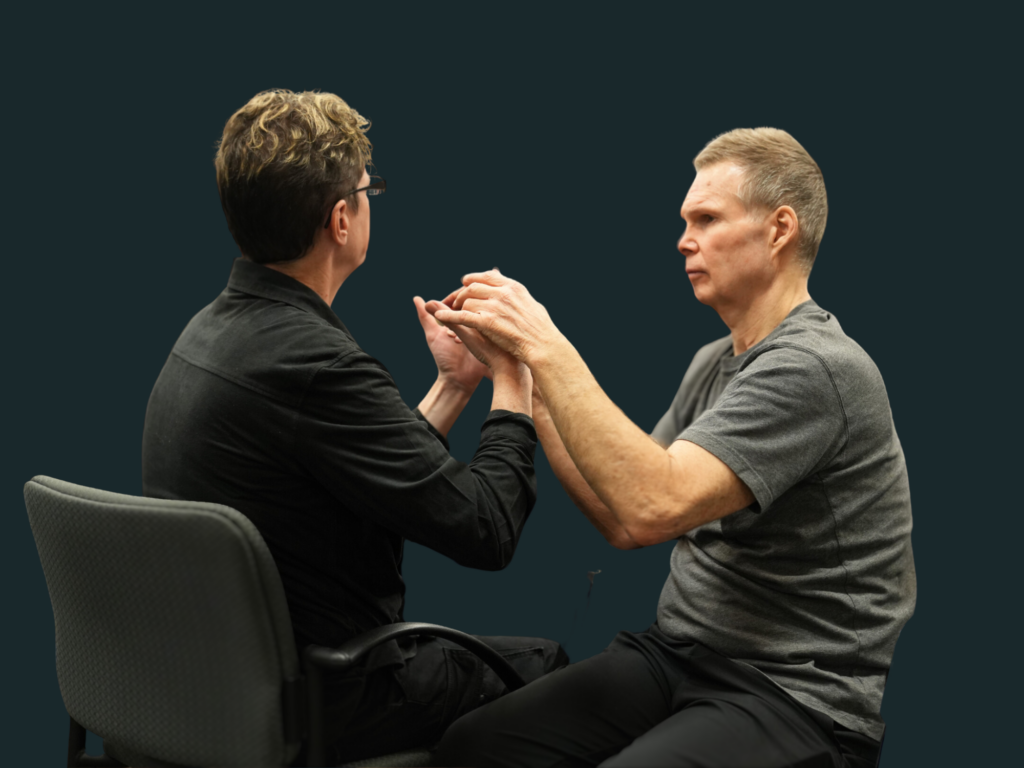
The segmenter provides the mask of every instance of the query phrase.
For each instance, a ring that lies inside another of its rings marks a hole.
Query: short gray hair
[[[741,168],[745,174],[739,193],[749,209],[755,207],[773,211],[784,205],[791,206],[796,213],[799,227],[796,258],[809,274],[824,233],[828,210],[827,197],[821,169],[805,149],[788,132],[775,128],[735,129],[717,136],[694,159],[694,166],[698,170],[723,162],[730,162]]]

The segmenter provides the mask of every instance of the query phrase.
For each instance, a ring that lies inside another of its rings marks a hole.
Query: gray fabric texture
[[[296,755],[299,745],[284,743],[282,682],[298,674],[298,661],[280,579],[267,548],[249,520],[235,510],[216,504],[150,499],[106,492],[40,476],[25,485],[26,504],[54,610],[57,675],[68,714],[87,728],[120,748],[120,754],[149,756],[163,762],[191,766],[247,766],[284,765]]]
[[[914,612],[916,580],[910,537],[912,524],[907,471],[881,375],[867,353],[845,334],[834,316],[809,301],[797,307],[768,337],[736,357],[729,336],[704,347],[696,355],[671,406],[651,435],[665,444],[680,438],[700,445],[726,463],[750,489],[757,500],[747,508],[688,532],[676,544],[658,608],[658,626],[670,636],[695,640],[766,675],[802,703],[865,735],[880,740],[884,727],[879,713],[886,677],[900,630]]]

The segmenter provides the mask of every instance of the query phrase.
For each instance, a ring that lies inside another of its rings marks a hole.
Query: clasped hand
[[[482,273],[471,273],[462,278],[463,287],[454,291],[441,302],[430,301],[425,308],[440,323],[451,329],[480,360],[494,360],[494,352],[500,351],[517,361],[528,364],[557,338],[558,333],[546,309],[530,295],[525,286],[493,269]]]
[[[428,347],[437,365],[439,378],[443,379],[470,393],[474,391],[482,377],[493,378],[492,370],[479,355],[475,355],[451,332],[434,319],[429,309],[431,305],[440,305],[438,301],[426,302],[418,295],[413,299]]]

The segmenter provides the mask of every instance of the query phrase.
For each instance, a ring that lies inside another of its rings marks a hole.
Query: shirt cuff
[[[428,429],[443,445],[446,450],[450,452],[450,447],[448,441],[445,436],[440,433],[425,417],[418,408],[413,408],[413,412],[416,417],[425,423]]]
[[[514,432],[516,428],[512,425],[520,425],[534,442],[538,440],[533,418],[525,414],[501,409],[497,409],[489,412],[481,427],[481,432],[490,427],[494,427],[501,431],[506,431],[511,426]]]

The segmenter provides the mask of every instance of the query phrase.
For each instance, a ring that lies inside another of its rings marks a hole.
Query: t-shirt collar
[[[731,343],[723,354],[721,365],[723,372],[728,373],[737,371],[742,365],[751,352],[774,337],[785,322],[799,315],[815,311],[819,308],[812,298],[793,308],[783,321],[764,338],[737,356],[732,353]]]

